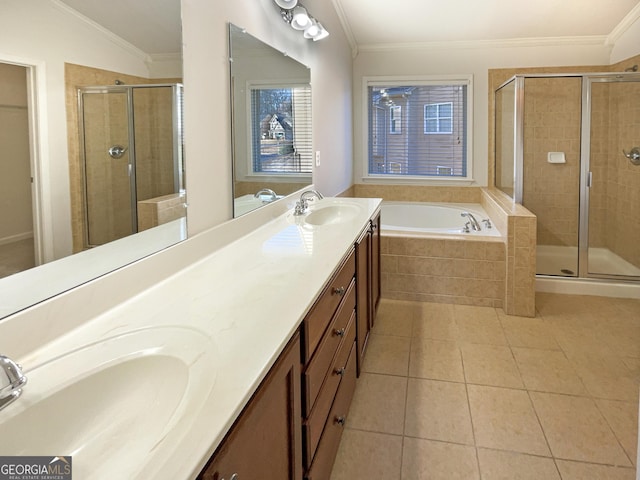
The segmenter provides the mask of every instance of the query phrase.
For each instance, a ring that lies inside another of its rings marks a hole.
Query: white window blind
[[[469,102],[468,82],[453,81],[449,83],[403,84],[372,82],[367,83],[368,105],[368,175],[467,177],[467,162]]]
[[[285,175],[290,174],[311,174],[312,170],[311,92],[309,85],[286,87],[262,87],[253,85],[251,89],[252,173]]]

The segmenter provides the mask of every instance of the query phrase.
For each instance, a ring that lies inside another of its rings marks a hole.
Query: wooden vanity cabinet
[[[302,326],[304,342],[303,349],[303,457],[306,480],[328,480],[335,458],[353,394],[356,378],[356,330],[357,326],[356,299],[357,295],[356,268],[356,252],[353,248],[335,273],[304,320]]]
[[[373,326],[380,296],[380,214],[377,214],[369,223],[368,227],[362,233],[355,244],[356,261],[357,307],[357,374],[360,375],[370,330]]]
[[[283,352],[207,465],[198,477],[199,480],[301,480],[303,475],[302,466],[302,445],[300,371],[300,338],[297,332]]]

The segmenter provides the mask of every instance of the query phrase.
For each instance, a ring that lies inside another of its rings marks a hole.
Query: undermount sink
[[[133,332],[104,340],[53,359],[25,373],[28,381],[20,398],[0,412],[0,449],[3,455],[72,455],[74,477],[83,478],[133,478],[155,469],[167,459],[175,445],[188,430],[194,413],[198,412],[215,383],[215,348],[209,339],[197,331],[179,327],[165,328],[157,327]]]
[[[317,226],[322,225],[337,224],[350,221],[356,217],[361,210],[361,208],[357,205],[346,203],[325,205],[319,205],[306,215],[304,222],[308,224]]]

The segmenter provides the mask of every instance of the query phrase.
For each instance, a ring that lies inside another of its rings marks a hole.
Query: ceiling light
[[[298,0],[274,0],[275,2],[280,8],[285,9],[291,9],[295,7],[298,3]]]
[[[283,20],[296,30],[302,31],[305,38],[316,41],[327,37],[329,33],[317,20],[310,15],[306,8],[299,3],[298,0],[274,0],[274,3],[280,8],[280,12]]]

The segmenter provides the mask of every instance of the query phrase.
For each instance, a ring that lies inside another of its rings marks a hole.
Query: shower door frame
[[[172,89],[172,117],[174,184],[174,192],[179,193],[184,193],[183,135],[182,104],[183,83],[162,83],[158,84],[111,85],[97,86],[86,86],[77,88],[77,96],[80,160],[83,191],[83,216],[84,220],[83,233],[84,249],[99,246],[89,243],[89,223],[87,203],[86,167],[84,117],[84,110],[83,93],[96,94],[127,93],[127,115],[129,144],[127,148],[129,157],[129,177],[131,196],[131,235],[138,232],[137,203],[136,163],[135,150],[135,128],[133,90],[137,88],[156,88],[160,87]]]
[[[524,120],[525,82],[526,78],[580,78],[582,83],[580,141],[580,154],[579,203],[578,214],[579,218],[578,239],[578,271],[577,276],[561,276],[542,274],[537,275],[554,278],[627,281],[635,283],[640,282],[640,277],[626,275],[595,273],[589,273],[588,263],[589,243],[589,190],[591,182],[590,159],[591,119],[591,83],[614,82],[640,82],[640,73],[632,72],[597,72],[587,73],[583,73],[521,74],[514,75],[500,85],[494,92],[494,100],[496,92],[513,81],[515,82],[514,129],[514,202],[521,204],[523,200],[524,180],[523,176],[524,166]]]
[[[582,80],[582,108],[581,131],[580,180],[579,244],[578,249],[578,278],[600,279],[639,282],[640,276],[635,276],[606,273],[589,273],[589,236],[590,190],[592,183],[591,160],[591,138],[592,84],[597,83],[640,82],[640,74],[632,72],[593,73],[581,74]]]

